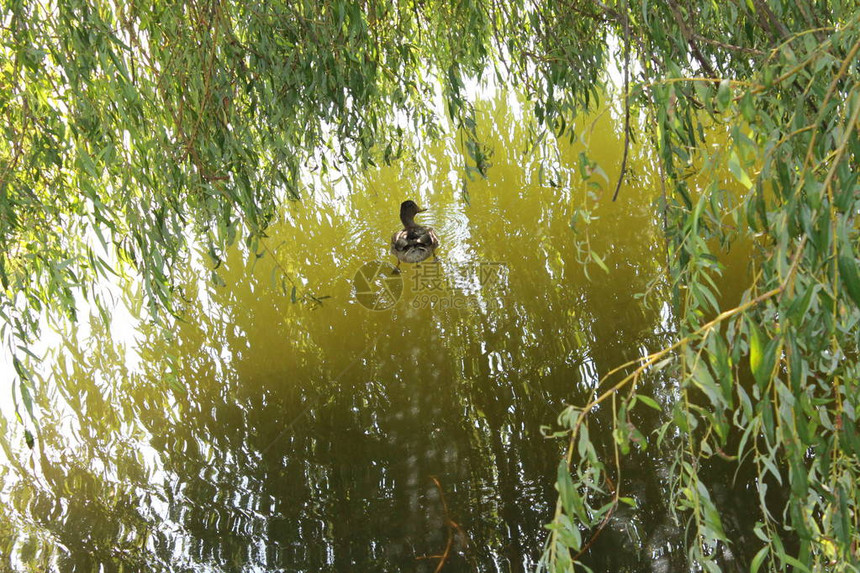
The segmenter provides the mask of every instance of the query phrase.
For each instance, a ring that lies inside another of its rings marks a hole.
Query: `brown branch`
[[[617,488],[607,474],[605,478],[613,490],[613,496],[616,500],[606,514],[594,533],[584,545],[581,549],[572,559],[575,562],[590,548],[597,539],[613,515],[618,504]]]
[[[434,573],[440,573],[450,555],[453,544],[455,532],[459,534],[465,546],[468,547],[468,538],[460,525],[451,519],[446,499],[440,481],[434,476],[430,476],[436,487],[439,492],[443,510],[445,524],[448,529],[448,535],[445,550],[441,555],[437,555],[418,557],[418,559],[440,559]]]
[[[691,37],[698,42],[715,46],[722,49],[744,53],[759,56],[764,56],[765,52],[758,49],[735,45],[709,38],[697,33],[692,33]]]
[[[717,74],[709,62],[700,51],[696,42],[681,12],[676,0],[668,0],[667,4],[676,22],[690,49],[690,52],[705,72],[710,77],[717,77]]]
[[[568,464],[572,459],[572,453],[574,449],[573,441],[589,412],[632,380],[636,379],[650,367],[656,364],[665,356],[676,349],[690,342],[692,338],[702,333],[709,331],[722,322],[746,311],[781,293],[786,289],[787,279],[781,285],[764,293],[753,299],[732,309],[723,312],[709,322],[687,336],[664,348],[643,358],[630,361],[611,370],[600,380],[601,384],[616,373],[630,366],[640,364],[633,373],[626,376],[619,382],[588,403],[581,411],[574,426],[569,447],[569,454]]]
[[[784,39],[790,35],[790,31],[788,29],[776,16],[770,8],[765,0],[752,0],[756,8],[756,12],[763,27],[767,27],[771,32],[775,29],[780,38]],[[762,18],[762,17],[766,18],[767,25]]]

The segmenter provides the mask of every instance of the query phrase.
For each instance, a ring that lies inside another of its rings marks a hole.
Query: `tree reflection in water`
[[[622,203],[608,203],[606,182],[597,192],[588,239],[612,271],[608,275],[592,264],[587,279],[577,258],[572,218],[588,187],[577,173],[579,146],[560,145],[557,157],[548,149],[523,157],[523,133],[502,97],[484,104],[482,124],[494,157],[488,180],[468,182],[470,205],[463,198],[454,140],[429,146],[417,163],[369,172],[348,195],[333,186],[300,203],[287,203],[260,259],[238,247],[217,271],[227,287],[214,286],[204,263],[194,260],[178,272],[183,304],[169,332],[143,323],[134,326],[135,347],[124,347],[95,319],[87,336],[69,332],[53,357],[54,373],[41,383],[37,398],[40,429],[35,450],[25,448],[17,425],[1,417],[3,450],[0,542],[9,556],[3,566],[83,571],[98,569],[265,571],[435,570],[452,534],[445,570],[523,571],[538,560],[556,498],[553,486],[563,444],[540,433],[568,403],[584,403],[605,371],[665,344],[674,319],[658,301],[665,256],[652,203],[659,188],[648,156],[632,157],[633,183]],[[584,560],[596,570],[680,567],[682,531],[671,521],[665,502],[665,461],[651,451],[628,457],[623,487],[644,509],[619,511]],[[397,225],[396,207],[407,194],[432,209],[424,217],[442,237],[435,298],[424,297],[415,266],[403,268],[404,292],[395,308],[377,313],[360,305],[352,290],[352,275],[367,261],[386,260],[387,238]],[[590,133],[590,154],[606,166],[620,154],[620,136],[606,113]],[[592,418],[590,433],[610,449],[611,413]],[[657,278],[658,288],[649,307],[633,297]],[[496,281],[475,279],[482,265],[497,265]],[[285,271],[298,285],[295,292],[277,287]],[[540,179],[539,164],[556,166]],[[672,393],[671,382],[651,393]]]

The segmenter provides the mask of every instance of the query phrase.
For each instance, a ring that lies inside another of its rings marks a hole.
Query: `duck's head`
[[[426,209],[419,208],[416,203],[411,200],[407,200],[401,204],[400,215],[401,220],[405,226],[414,225],[414,216],[419,213],[426,211]]]

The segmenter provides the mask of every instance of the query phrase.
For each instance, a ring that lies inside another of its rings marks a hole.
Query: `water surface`
[[[514,96],[500,95],[479,103],[482,137],[492,154],[487,180],[466,178],[458,138],[427,143],[417,155],[345,182],[322,185],[299,202],[287,203],[258,256],[239,245],[211,278],[212,263],[199,253],[180,270],[180,317],[169,330],[130,322],[118,310],[111,330],[94,323],[53,342],[53,371],[38,388],[40,428],[35,449],[26,448],[20,423],[1,417],[0,498],[7,509],[0,518],[1,568],[73,571],[434,571],[444,556],[445,571],[525,571],[536,565],[555,506],[554,476],[565,442],[542,435],[568,403],[583,404],[594,395],[600,377],[613,367],[656,350],[673,337],[671,304],[661,299],[666,256],[656,204],[662,188],[652,158],[638,148],[632,152],[629,179],[616,203],[610,202],[623,144],[619,123],[609,110],[578,122],[579,143],[546,141],[530,152],[530,135]],[[595,571],[684,570],[683,531],[666,508],[668,461],[650,449],[627,457],[622,488],[642,509],[621,509],[583,558]],[[367,293],[354,277],[369,262],[394,263],[387,242],[398,226],[398,204],[407,198],[429,209],[418,220],[435,227],[442,241],[437,260],[374,278]],[[597,410],[589,429],[601,447],[610,448],[611,412]],[[607,274],[592,260],[585,271],[577,242],[587,240],[609,269]],[[646,389],[660,401],[675,391],[670,380]],[[581,163],[583,150],[602,166],[606,179]],[[584,204],[596,218],[587,226],[576,210]],[[635,296],[653,285],[647,304]],[[643,421],[643,429],[656,427],[657,419]]]

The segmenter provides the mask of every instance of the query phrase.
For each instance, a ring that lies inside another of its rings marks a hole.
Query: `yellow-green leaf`
[[[728,163],[729,170],[736,180],[744,186],[748,190],[752,188],[753,184],[747,173],[743,168],[737,155],[734,150],[731,153]]]

